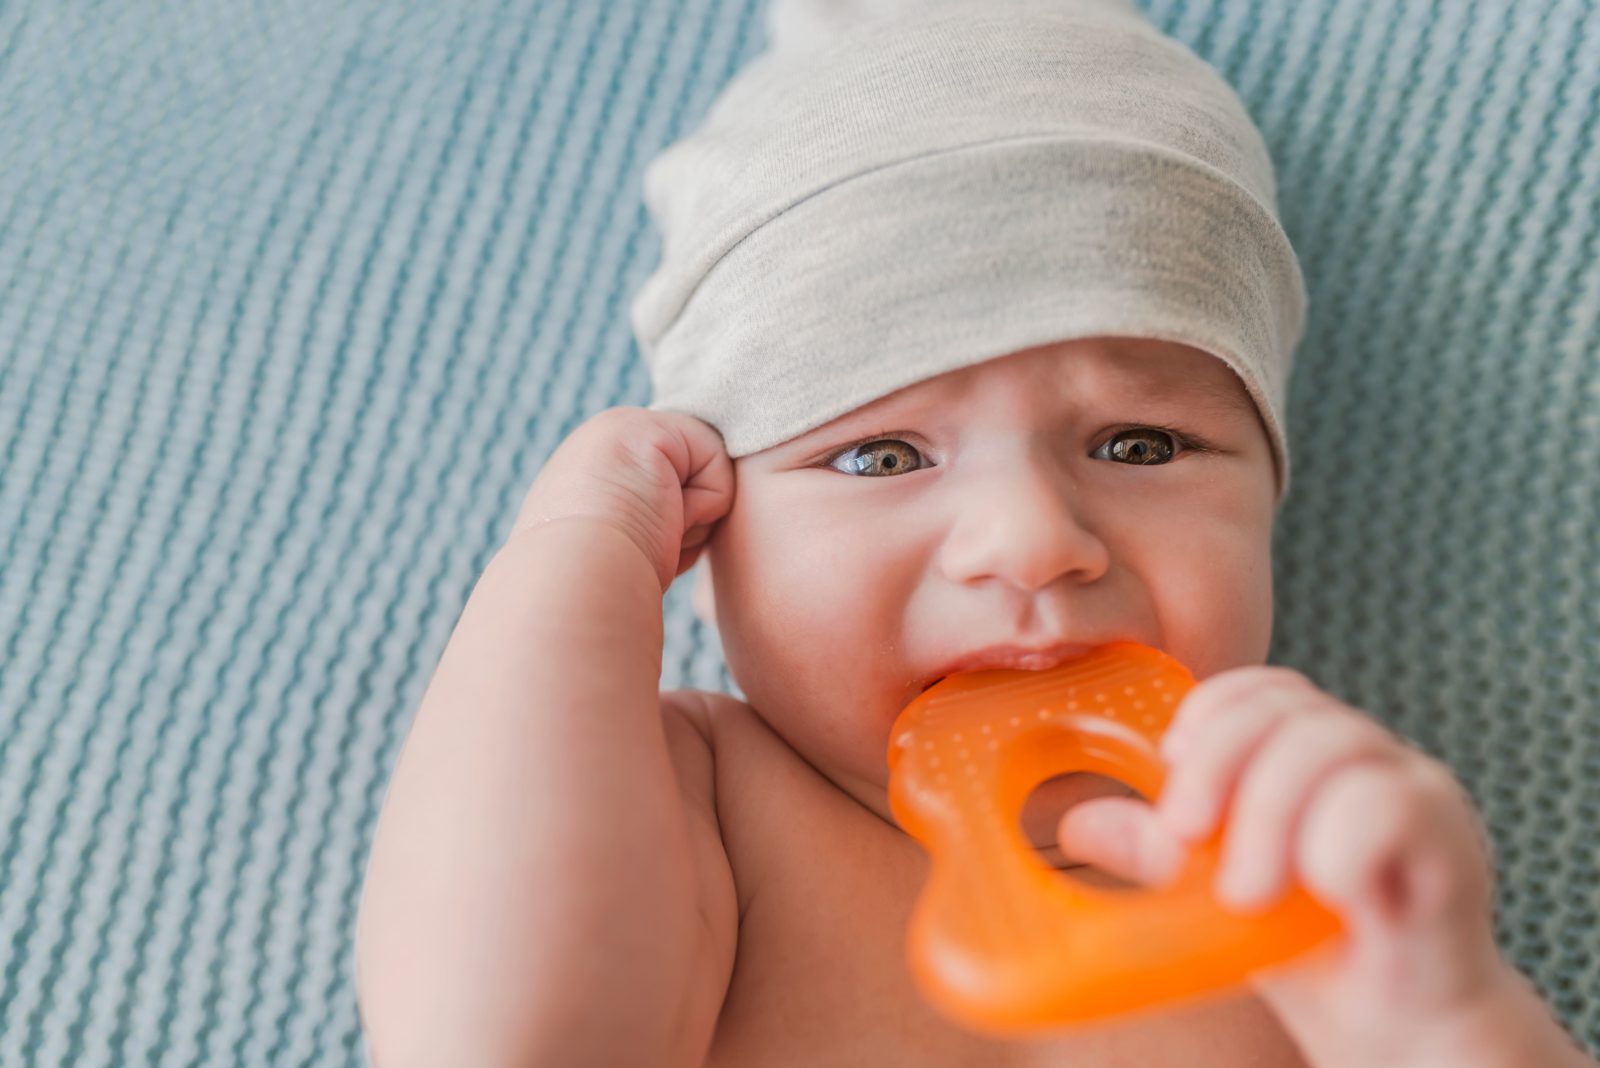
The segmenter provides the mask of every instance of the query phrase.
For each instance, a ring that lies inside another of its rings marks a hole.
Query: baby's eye
[[[1157,465],[1167,463],[1175,452],[1174,443],[1178,440],[1170,432],[1148,427],[1139,427],[1118,432],[1090,455],[1095,458],[1108,458],[1134,465]]]
[[[913,446],[897,439],[884,439],[855,446],[838,455],[829,465],[848,473],[880,477],[920,468],[920,454]]]

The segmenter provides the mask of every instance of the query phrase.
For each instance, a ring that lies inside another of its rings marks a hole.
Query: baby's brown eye
[[[1165,432],[1151,428],[1138,428],[1119,432],[1093,455],[1107,454],[1113,459],[1133,465],[1150,465],[1163,464],[1170,460],[1174,452],[1172,437]]]
[[[851,448],[836,458],[835,464],[848,473],[879,477],[916,469],[919,465],[920,455],[915,448],[904,442],[893,439],[884,439]]]

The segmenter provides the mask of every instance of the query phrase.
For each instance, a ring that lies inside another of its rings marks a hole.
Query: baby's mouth
[[[987,646],[943,664],[940,673],[920,688],[919,695],[956,674],[998,670],[1023,671],[1049,671],[1089,653],[1106,642],[1102,641],[1060,642],[1048,646],[1031,647],[1008,644]]]

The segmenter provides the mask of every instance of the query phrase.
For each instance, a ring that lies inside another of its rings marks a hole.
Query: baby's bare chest
[[[739,894],[742,915],[736,961],[708,1065],[980,1065],[986,1068],[1044,1065],[1066,1068],[1209,1066],[1216,1068],[1303,1068],[1305,1062],[1261,1001],[1246,995],[1114,1027],[1085,1030],[1044,1042],[998,1042],[960,1030],[933,1011],[918,994],[905,965],[903,943],[907,919],[927,875],[927,860],[917,845],[836,788],[774,737],[741,739],[726,732],[718,736],[718,808]],[[738,754],[724,751],[725,745],[748,743]]]

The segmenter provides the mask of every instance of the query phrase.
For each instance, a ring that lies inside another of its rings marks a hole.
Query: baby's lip
[[[950,675],[959,672],[999,669],[1028,670],[1039,671],[1051,669],[1072,658],[1086,654],[1103,642],[1063,642],[1040,646],[1031,646],[1009,643],[987,646],[951,660],[921,685],[919,695]]]

